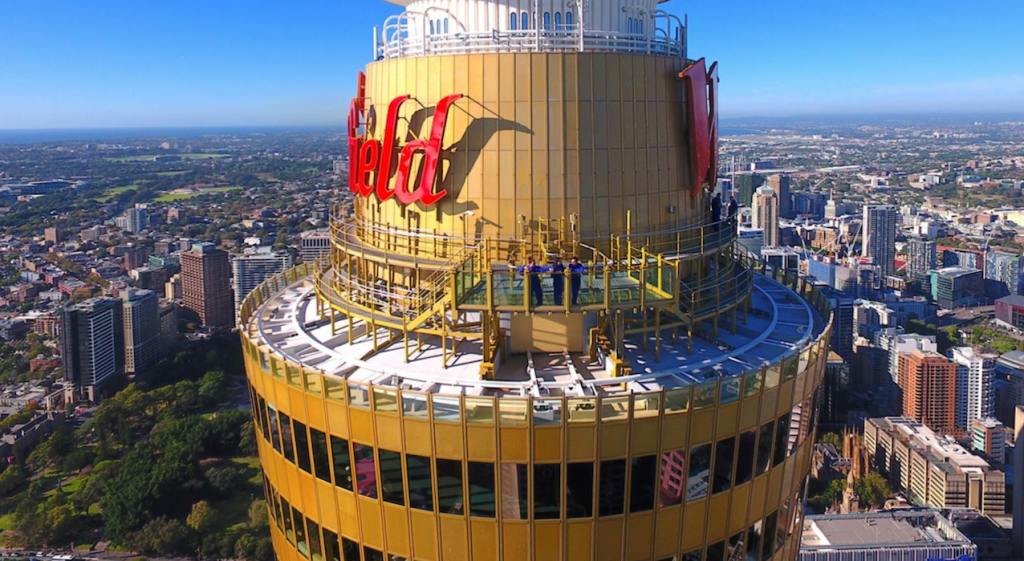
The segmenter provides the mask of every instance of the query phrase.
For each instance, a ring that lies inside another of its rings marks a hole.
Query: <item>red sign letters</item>
[[[704,58],[702,58],[684,70],[679,76],[685,80],[688,100],[689,136],[690,145],[691,197],[695,198],[703,185],[707,184],[709,191],[713,191],[717,183],[718,150],[719,136],[717,107],[718,91],[717,62],[712,64],[710,70],[706,70]]]
[[[432,205],[448,194],[446,189],[435,190],[438,179],[441,150],[449,110],[456,101],[462,98],[461,94],[452,95],[442,98],[435,107],[429,138],[410,142],[398,149],[396,136],[397,122],[401,107],[411,97],[407,95],[395,98],[389,104],[384,128],[383,141],[366,138],[366,134],[358,135],[358,129],[365,118],[367,111],[365,104],[365,74],[359,72],[359,97],[352,99],[348,121],[349,162],[349,188],[358,195],[368,197],[374,192],[380,201],[385,201],[394,196],[404,205],[420,202],[426,206]],[[419,185],[410,191],[409,182],[415,171],[411,168],[415,154],[421,154],[421,171]],[[398,150],[394,188],[389,186],[395,162],[396,150]]]

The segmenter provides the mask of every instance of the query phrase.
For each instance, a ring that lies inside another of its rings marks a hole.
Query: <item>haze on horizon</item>
[[[357,73],[371,58],[373,28],[399,9],[380,0],[312,0],[294,5],[228,0],[211,3],[187,0],[177,3],[127,3],[105,0],[84,3],[65,0],[5,3],[5,39],[0,59],[0,129],[235,126],[318,126],[343,124]],[[959,114],[1024,113],[1024,58],[1020,57],[1018,22],[1024,20],[1024,4],[981,0],[967,10],[964,2],[909,0],[897,3],[874,0],[858,3],[796,1],[778,4],[740,0],[729,2],[677,0],[661,6],[672,13],[689,15],[691,57],[720,61],[722,112],[724,118],[854,114]]]

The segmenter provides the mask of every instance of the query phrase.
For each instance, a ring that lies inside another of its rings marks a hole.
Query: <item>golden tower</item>
[[[809,284],[734,250],[736,230],[724,205],[712,202],[717,176],[717,65],[688,57],[685,22],[661,10],[656,0],[392,0],[405,8],[375,32],[374,60],[358,78],[359,92],[349,107],[350,206],[334,213],[330,257],[271,278],[247,297],[239,314],[277,556],[283,561],[630,560],[796,559],[804,489],[812,453],[817,394],[828,350],[828,304]]]

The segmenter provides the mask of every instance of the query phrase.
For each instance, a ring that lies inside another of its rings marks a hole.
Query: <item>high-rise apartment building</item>
[[[925,286],[927,282],[927,271],[937,269],[937,246],[935,242],[924,239],[916,238],[908,240],[906,247],[907,256],[906,267],[907,278],[911,282],[916,283],[921,287]]]
[[[159,304],[159,332],[161,353],[164,353],[171,349],[177,344],[179,336],[178,322],[179,320],[179,309],[177,303],[164,301]]]
[[[761,229],[764,233],[764,245],[770,247],[779,246],[779,199],[777,193],[770,187],[759,187],[753,195],[752,211],[752,226],[756,229]]]
[[[160,356],[160,335],[159,302],[156,293],[150,290],[137,290],[128,288],[122,291],[125,352],[125,373],[130,374],[140,373]]]
[[[999,358],[999,353],[968,347],[958,347],[951,350],[951,358],[958,365],[957,378],[957,426],[964,429],[969,428],[974,420],[987,418],[995,416],[995,402],[994,383],[996,362]]]
[[[717,182],[717,66],[685,54],[685,29],[646,0],[558,3],[497,0],[394,0],[409,11],[388,20],[374,60],[359,77],[348,123],[351,216],[331,216],[329,258],[269,277],[241,302],[240,328],[270,509],[273,546],[280,559],[413,559],[450,561],[736,559],[793,561],[799,544],[805,482],[812,459],[816,404],[828,350],[830,314],[823,297],[795,274],[735,254],[736,230],[707,222],[708,202]]]
[[[117,227],[129,232],[137,233],[149,227],[149,219],[148,208],[143,205],[136,205],[135,207],[127,209],[122,216],[115,218],[114,222]]]
[[[231,327],[234,323],[233,302],[231,296],[229,259],[227,253],[216,249],[212,244],[195,244],[191,250],[181,252],[181,278],[183,306],[198,315],[200,321],[204,326]]]
[[[790,176],[785,174],[775,174],[768,177],[768,185],[776,194],[778,201],[778,215],[782,218],[793,218],[794,215],[792,205],[792,199],[790,191]]]
[[[97,401],[103,386],[116,376],[124,373],[124,358],[125,354],[122,300],[115,298],[94,298],[65,308],[61,312],[61,339],[63,376],[68,388],[74,391],[74,398]]]
[[[990,250],[985,253],[984,277],[985,281],[985,295],[990,298],[999,298],[1010,295],[1022,295],[1021,284],[1024,279],[1022,268],[1024,261],[1019,253],[1008,253],[994,250]]]
[[[924,424],[933,430],[942,432],[954,431],[956,426],[957,364],[937,353],[929,351],[914,350],[909,353],[898,353],[898,384],[902,394],[903,416]]]
[[[863,206],[862,235],[862,256],[871,258],[873,262],[881,268],[881,274],[883,278],[895,273],[895,266],[897,213],[895,208],[891,205],[869,205]]]
[[[983,454],[992,461],[1001,464],[1006,461],[1007,429],[1001,422],[993,418],[986,418],[982,419],[974,419],[971,423],[969,432],[972,449]],[[1024,445],[1024,441],[1019,444]]]
[[[322,257],[327,257],[331,246],[331,238],[328,230],[312,230],[300,234],[300,240],[299,255],[302,261],[306,263],[311,263]]]
[[[287,252],[276,252],[270,247],[248,252],[243,255],[238,256],[231,260],[235,311],[239,309],[243,298],[270,276],[283,272],[293,265],[293,259],[291,254]]]

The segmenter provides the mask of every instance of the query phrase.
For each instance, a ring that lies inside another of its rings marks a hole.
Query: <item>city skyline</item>
[[[317,2],[281,9],[273,5],[230,2],[209,6],[191,2],[175,5],[122,5],[111,2],[80,4],[55,1],[7,5],[6,56],[0,58],[0,72],[6,77],[0,89],[0,129],[198,126],[317,126],[342,124],[356,71],[372,59],[371,28],[400,10],[382,2],[363,3],[355,10],[346,2]],[[1014,57],[1012,24],[1024,15],[1022,5],[998,5],[1000,17],[986,18],[984,38],[954,42],[943,30],[962,29],[962,8],[952,2],[884,4],[822,5],[799,2],[780,7],[745,2],[723,5],[676,0],[660,6],[670,13],[689,16],[689,53],[694,59],[714,52],[721,65],[722,111],[725,118],[833,114],[1024,113],[1024,65]],[[995,11],[993,2],[978,11]]]

